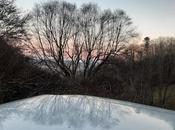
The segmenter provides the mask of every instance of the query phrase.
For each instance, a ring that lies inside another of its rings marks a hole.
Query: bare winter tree
[[[175,68],[175,38],[164,37],[160,38],[159,38],[153,41],[154,45],[153,44],[152,49],[150,47],[152,53],[151,54],[153,58],[153,56],[156,58],[152,59],[156,62],[153,64],[152,65],[156,66],[156,70],[154,67],[153,75],[155,73],[157,73],[156,80],[154,80],[158,83],[157,87],[159,103],[161,106],[166,107],[167,104],[166,104],[169,99],[170,98],[175,97],[173,96],[171,91],[175,88],[174,87],[172,84],[174,84]]]
[[[32,21],[33,25],[33,29],[32,31],[35,37],[31,43],[30,47],[40,60],[42,60],[49,69],[54,72],[62,74],[64,76],[74,78],[81,72],[83,78],[87,78],[93,76],[103,65],[108,59],[110,57],[118,55],[128,42],[133,38],[137,36],[131,20],[124,11],[120,10],[110,11],[112,10],[105,10],[101,11],[95,4],[83,4],[80,8],[76,8],[76,5],[66,2],[53,1],[42,4],[37,4],[33,12],[33,17]]]

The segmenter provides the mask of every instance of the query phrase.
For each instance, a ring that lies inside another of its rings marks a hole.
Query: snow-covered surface
[[[166,110],[137,104],[115,100],[106,99],[94,97],[84,96],[60,96],[48,95],[40,96],[6,104],[0,106],[0,130],[175,130],[175,112],[173,111]]]

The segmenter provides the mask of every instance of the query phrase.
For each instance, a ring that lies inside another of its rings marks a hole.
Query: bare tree
[[[42,60],[49,69],[54,72],[62,74],[64,76],[74,78],[82,72],[82,77],[87,78],[92,76],[100,70],[100,69],[108,59],[110,57],[118,55],[120,52],[131,39],[137,36],[131,20],[124,11],[120,10],[110,11],[112,10],[105,10],[101,11],[96,4],[83,4],[80,8],[76,8],[76,5],[66,2],[52,1],[42,4],[38,4],[33,12],[33,28],[32,32],[34,33],[35,39],[31,43],[30,47],[40,60]]]
[[[156,62],[153,65],[158,67],[154,68],[154,73],[157,73],[156,79],[157,85],[156,90],[157,88],[158,97],[159,101],[159,105],[166,107],[166,104],[169,99],[169,96],[172,96],[171,90],[175,89],[173,87],[174,81],[175,71],[175,39],[173,38],[160,38],[153,41],[154,45],[152,46],[152,50],[149,52],[153,52],[151,54],[154,59],[152,59]]]

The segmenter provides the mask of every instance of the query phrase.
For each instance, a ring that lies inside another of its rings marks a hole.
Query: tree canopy
[[[15,5],[14,0],[0,0],[0,37],[6,40],[14,39],[19,40],[19,39],[23,39],[26,33],[26,31],[25,27],[27,22],[29,18],[28,16],[22,16],[20,12]]]
[[[117,55],[131,39],[137,36],[136,32],[131,19],[123,10],[117,10],[113,11],[109,10],[102,10],[95,4],[90,3],[88,4],[84,4],[78,9],[75,4],[72,4],[67,2],[51,1],[48,2],[36,5],[32,15],[33,17],[33,32],[37,42],[39,44],[36,49],[36,47],[32,46],[34,51],[41,60],[45,62],[46,66],[53,71],[61,74],[65,76],[73,77],[78,74],[80,70],[83,72],[83,77],[89,77],[98,71],[101,67],[107,60],[109,57]]]

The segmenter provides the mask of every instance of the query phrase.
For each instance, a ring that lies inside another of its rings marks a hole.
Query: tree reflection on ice
[[[94,97],[84,96],[63,96],[43,95],[45,96],[40,96],[7,104],[1,105],[0,108],[0,127],[5,130],[10,130],[9,125],[13,124],[26,125],[23,129],[27,130],[27,128],[33,129],[52,130],[51,127],[54,129],[59,128],[67,129],[69,128],[78,130],[91,129],[99,130],[104,129],[123,130],[127,130],[128,128],[132,128],[135,130],[138,128],[143,130],[148,129],[157,129],[158,127],[163,130],[163,129],[170,130],[174,130],[175,114],[174,112],[136,104],[125,102]],[[20,128],[14,130],[22,130],[20,126]],[[157,123],[162,125],[158,126]],[[17,125],[13,127],[18,127]]]

